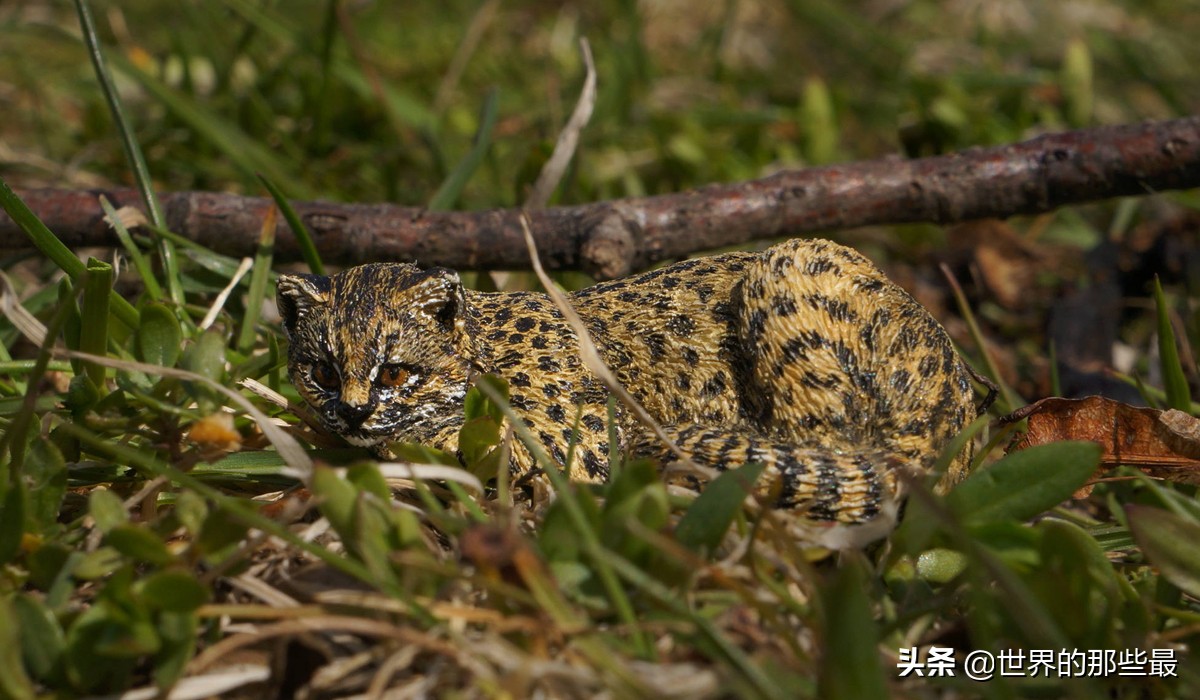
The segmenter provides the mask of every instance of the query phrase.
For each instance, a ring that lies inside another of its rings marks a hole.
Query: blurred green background
[[[92,2],[93,9],[124,99],[158,185],[165,189],[228,190],[264,194],[252,173],[263,172],[293,197],[425,204],[472,146],[490,90],[499,96],[487,156],[453,206],[470,209],[519,204],[572,109],[584,77],[577,40],[590,39],[599,71],[599,100],[574,164],[554,202],[568,203],[672,191],[705,183],[758,177],[774,169],[908,153],[914,156],[1019,140],[1044,130],[1167,118],[1194,112],[1200,100],[1200,4],[1191,1],[875,0],[789,0],[541,2],[367,2],[188,0],[181,2]],[[132,182],[114,128],[79,37],[78,22],[70,3],[29,1],[0,3],[0,176],[15,186],[83,186]]]

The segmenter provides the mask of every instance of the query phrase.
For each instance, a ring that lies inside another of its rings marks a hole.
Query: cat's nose
[[[340,402],[337,407],[337,413],[347,425],[350,430],[357,430],[371,413],[373,409],[370,404],[358,405]]]

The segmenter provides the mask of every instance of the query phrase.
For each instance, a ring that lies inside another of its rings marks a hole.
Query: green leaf
[[[25,530],[25,490],[23,481],[19,480],[16,484],[10,484],[3,498],[3,506],[0,510],[0,564],[6,563],[13,560],[19,552]]]
[[[1125,513],[1135,539],[1149,561],[1160,570],[1164,578],[1190,595],[1200,598],[1200,558],[1195,547],[1200,540],[1200,523],[1165,510],[1143,505],[1130,504],[1125,506]]]
[[[95,406],[101,397],[99,390],[86,373],[80,373],[71,378],[64,404],[74,417],[81,417]]]
[[[979,469],[953,490],[946,498],[947,505],[969,526],[1012,519],[1025,520],[1041,513],[1067,499],[1093,475],[1100,461],[1102,449],[1095,443],[1075,441],[1054,443],[1036,446],[1010,454],[998,462]]]
[[[1170,319],[1170,312],[1158,278],[1156,276],[1154,290],[1157,316],[1158,346],[1162,373],[1169,407],[1186,412],[1190,410],[1191,402],[1190,391],[1184,370],[1179,355],[1174,332]]]
[[[484,415],[466,421],[460,429],[459,434],[459,448],[463,457],[463,461],[468,467],[472,467],[480,462],[495,448],[501,443],[500,424],[489,416]]]
[[[391,500],[391,488],[375,463],[360,463],[349,466],[346,472],[346,480],[360,490],[374,495],[385,503]]]
[[[103,489],[95,489],[89,495],[89,513],[94,520],[98,529],[103,533],[107,533],[117,526],[128,522],[129,515],[121,499],[111,491]]]
[[[6,595],[0,598],[0,697],[9,698],[16,700],[33,700],[36,696],[33,684],[26,672],[22,657],[21,622],[12,604],[12,598]]]
[[[144,600],[156,608],[174,612],[190,612],[208,602],[210,595],[210,588],[199,580],[192,573],[176,568],[152,573],[137,584],[138,592]]]
[[[198,628],[198,621],[196,615],[188,613],[164,612],[159,615],[157,630],[161,643],[161,647],[155,656],[153,666],[154,683],[161,688],[168,688],[181,678],[195,652]]]
[[[670,509],[667,491],[656,466],[652,461],[639,459],[628,463],[612,481],[610,487],[606,489],[600,531],[602,544],[634,563],[644,563],[646,557],[659,551],[651,543],[629,530],[628,523],[638,523],[646,529],[656,532],[666,527],[669,520]]]
[[[65,635],[55,616],[42,601],[28,594],[13,596],[11,610],[17,622],[16,629],[20,630],[20,647],[26,666],[37,679],[47,681],[60,673],[65,647]]]
[[[857,700],[889,697],[877,645],[879,640],[867,591],[869,584],[860,555],[853,554],[844,558],[843,563],[820,587],[819,596],[821,604],[824,646],[819,667],[816,696],[828,700]]]
[[[201,334],[193,345],[188,348],[183,357],[184,368],[201,375],[218,383],[222,383],[225,375],[225,365],[226,361],[224,336],[213,328]],[[211,388],[196,382],[185,382],[185,386],[190,394],[197,398],[201,413],[211,412],[220,403]]]
[[[245,538],[248,528],[244,521],[236,516],[232,509],[223,506],[219,506],[210,511],[205,520],[197,544],[206,557],[218,562],[226,552],[234,549]]]
[[[181,355],[183,334],[178,320],[168,307],[159,303],[150,303],[141,308],[139,316],[139,323],[135,339],[135,346],[139,359],[146,363],[173,368]]]
[[[107,544],[123,554],[137,560],[161,566],[169,565],[175,561],[175,557],[168,549],[166,545],[159,536],[147,528],[131,523],[123,523],[111,529],[106,535],[105,540]]]
[[[697,551],[712,551],[719,545],[730,525],[741,509],[746,496],[750,494],[765,466],[760,463],[752,463],[721,474],[709,484],[683,515],[676,527],[675,534],[677,540],[687,547]]]
[[[30,582],[36,587],[43,590],[49,590],[65,567],[72,558],[72,550],[58,541],[49,541],[44,543],[29,554],[26,560],[30,575]],[[75,553],[74,558],[80,558],[81,554]]]
[[[124,565],[125,560],[122,554],[113,547],[109,546],[104,546],[83,555],[71,573],[76,577],[83,580],[97,580],[109,575]]]
[[[1052,518],[1047,518],[1038,523],[1036,529],[1041,535],[1039,549],[1040,564],[1028,577],[1028,584],[1042,601],[1045,609],[1073,641],[1088,642],[1091,648],[1102,647],[1113,631],[1117,613],[1122,602],[1116,574],[1111,564],[1097,544],[1086,532],[1074,524]],[[1080,615],[1079,610],[1090,610],[1092,614]]]
[[[66,659],[67,671],[73,685],[81,691],[128,688],[131,673],[140,655],[157,651],[159,644],[151,629],[127,611],[104,600],[85,610],[68,629],[66,635]]]
[[[174,507],[174,514],[186,530],[193,535],[197,535],[202,531],[206,519],[209,513],[208,506],[203,497],[190,490],[183,490],[178,494]]]
[[[345,480],[341,479],[333,469],[319,465],[314,468],[311,483],[311,489],[314,495],[320,499],[320,510],[326,517],[334,529],[344,540],[353,541],[355,503],[357,499],[357,489]]]
[[[199,336],[186,354],[184,360],[185,368],[195,373],[219,383],[224,377],[226,359],[225,352],[225,340],[222,334],[218,331],[210,329]]]
[[[464,400],[464,418],[466,422],[480,418],[489,417],[498,425],[503,423],[504,413],[497,403],[489,398],[487,394],[477,385],[485,384],[492,389],[494,394],[501,398],[504,402],[508,402],[510,395],[509,386],[503,378],[493,374],[480,375],[475,381],[475,384],[469,389]]]
[[[30,522],[32,532],[47,533],[56,527],[58,516],[67,489],[67,472],[65,460],[56,445],[49,440],[37,440],[31,446],[25,462],[25,474],[28,486],[27,514]]]

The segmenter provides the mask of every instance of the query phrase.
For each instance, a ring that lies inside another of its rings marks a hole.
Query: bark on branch
[[[868,225],[920,222],[942,223],[1043,212],[1067,204],[1200,186],[1200,116],[1176,120],[1100,128],[1045,135],[1021,143],[914,160],[893,158],[784,172],[749,182],[708,186],[686,192],[531,211],[527,213],[546,269],[583,269],[601,278],[617,277],[662,260],[682,257],[694,252],[751,241]],[[325,261],[342,264],[406,259],[461,269],[529,269],[518,209],[444,213],[387,204],[349,204],[315,202],[295,204]],[[214,250],[233,256],[253,255],[261,222],[271,204],[269,199],[208,192],[178,192],[161,195],[171,229]],[[118,244],[103,221],[96,195],[104,194],[117,205],[141,205],[132,189],[76,191],[44,189],[17,191],[27,204],[70,247]],[[25,237],[7,216],[0,212],[0,250],[29,247]],[[280,222],[276,240],[276,259],[299,260],[295,239],[286,223]]]

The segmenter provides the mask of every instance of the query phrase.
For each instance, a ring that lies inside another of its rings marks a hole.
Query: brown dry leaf
[[[1038,272],[1047,266],[1047,251],[1040,246],[1026,240],[1003,221],[989,219],[966,223],[955,227],[954,235],[960,237],[966,245],[971,247],[974,266],[991,297],[1006,309],[1015,310],[1028,306]]]
[[[1001,422],[1014,422],[1028,417],[1028,431],[1009,446],[1010,451],[1062,440],[1089,440],[1100,444],[1104,450],[1102,465],[1109,468],[1122,464],[1137,467],[1150,476],[1178,483],[1200,484],[1200,420],[1178,410],[1165,411],[1135,406],[1098,396],[1080,399],[1046,398],[1025,407],[1004,418]],[[1090,491],[1090,485],[1075,494],[1077,498],[1085,497]]]

